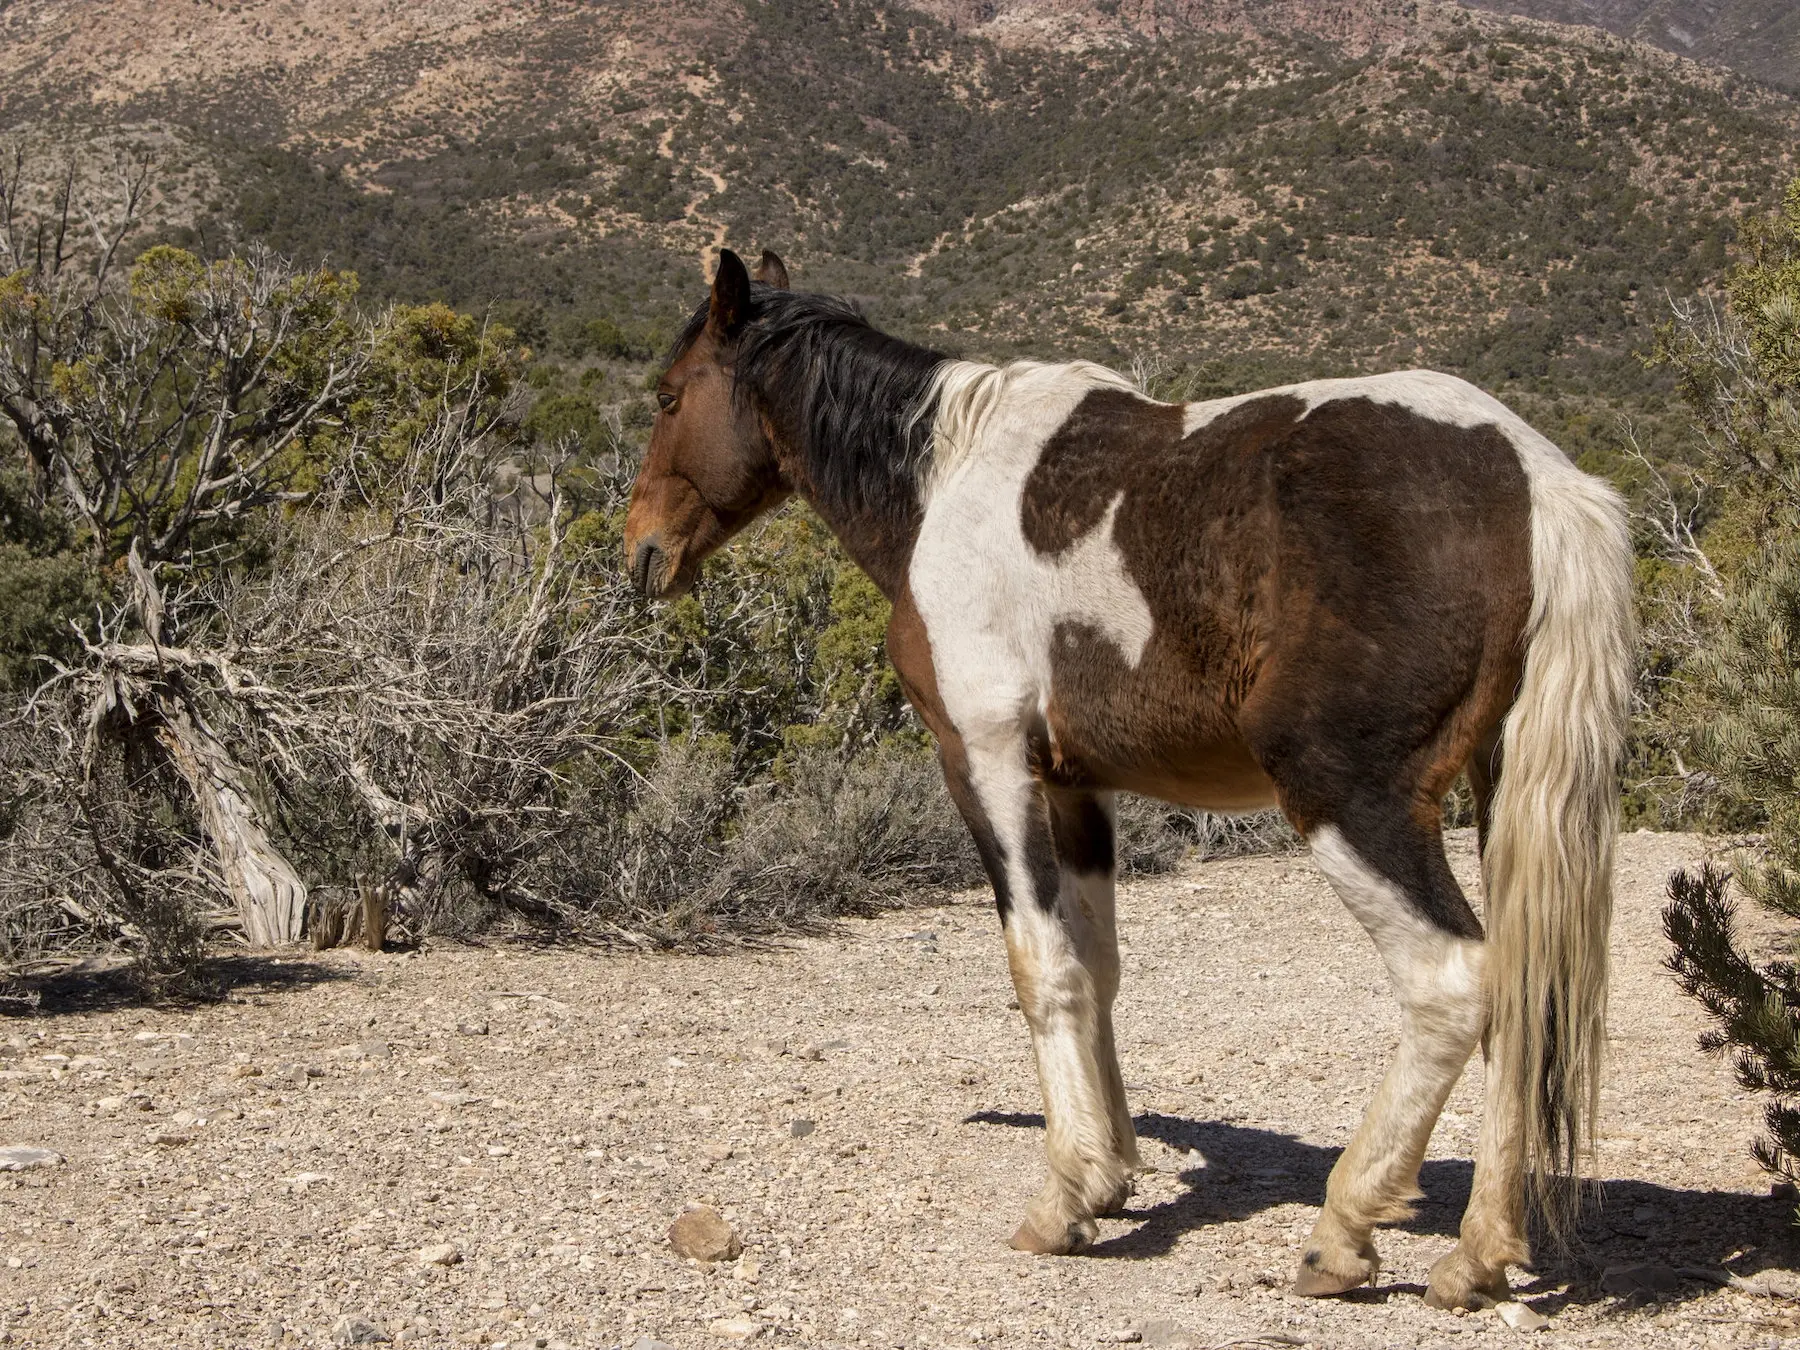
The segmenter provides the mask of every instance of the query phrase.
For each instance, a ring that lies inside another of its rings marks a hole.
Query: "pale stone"
[[[36,1146],[17,1145],[0,1147],[0,1171],[20,1171],[36,1168],[51,1167],[61,1164],[64,1160],[63,1155],[53,1150]]]
[[[1508,1326],[1515,1330],[1528,1332],[1542,1330],[1550,1325],[1550,1319],[1527,1306],[1518,1302],[1509,1301],[1496,1304],[1496,1311],[1501,1320]]]
[[[683,1212],[668,1229],[668,1240],[677,1254],[708,1263],[733,1259],[742,1252],[742,1243],[730,1225],[717,1211],[705,1205]]]

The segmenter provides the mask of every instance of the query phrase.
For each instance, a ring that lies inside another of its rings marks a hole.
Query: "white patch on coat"
[[[1183,435],[1189,435],[1247,402],[1267,397],[1288,397],[1302,402],[1300,421],[1325,404],[1358,398],[1401,408],[1437,422],[1466,429],[1495,424],[1516,441],[1515,430],[1530,430],[1520,419],[1495,398],[1457,377],[1423,369],[1363,377],[1317,380],[1187,405],[1184,409]]]
[[[930,638],[940,697],[964,739],[1020,735],[1027,717],[1044,709],[1051,694],[1051,651],[1059,626],[1081,624],[1114,645],[1129,664],[1138,664],[1154,628],[1149,608],[1113,537],[1124,496],[1116,496],[1091,531],[1058,554],[1041,555],[1024,536],[1021,511],[1025,485],[1046,443],[1086,395],[1095,388],[1131,388],[1122,376],[1087,362],[1057,366],[1023,363],[998,368],[953,361],[941,371],[925,513],[908,572],[912,597]]]
[[[1342,900],[1375,942],[1401,1005],[1480,1002],[1480,942],[1459,938],[1439,928],[1393,883],[1369,866],[1350,845],[1336,826],[1326,825],[1313,832],[1308,841],[1315,861]]]
[[[927,504],[936,489],[976,447],[997,417],[1019,418],[1021,402],[1043,398],[1047,390],[1075,393],[1069,409],[1093,388],[1117,388],[1140,393],[1128,377],[1092,362],[1049,363],[1021,361],[998,367],[976,362],[950,360],[939,364],[919,410],[933,409],[932,451],[921,488]]]

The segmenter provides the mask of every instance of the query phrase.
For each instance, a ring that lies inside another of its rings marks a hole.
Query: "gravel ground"
[[[1003,1245],[1040,1173],[1038,1096],[989,901],[973,894],[772,948],[702,958],[501,945],[237,961],[231,1002],[147,1011],[88,986],[55,991],[36,1012],[0,1018],[0,1145],[42,1145],[66,1155],[62,1165],[0,1175],[0,1344],[41,1346],[310,1346],[382,1338],[417,1345],[630,1346],[647,1337],[672,1345],[1083,1346],[1139,1340],[1151,1345],[1480,1346],[1519,1338],[1494,1312],[1454,1317],[1422,1304],[1425,1271],[1449,1247],[1468,1185],[1480,1087],[1476,1069],[1461,1084],[1434,1138],[1419,1218],[1382,1236],[1382,1286],[1343,1301],[1305,1302],[1283,1292],[1333,1160],[1370,1095],[1396,1037],[1397,1017],[1372,948],[1303,857],[1212,862],[1124,887],[1120,1044],[1149,1174],[1090,1256],[1034,1259]],[[1603,1123],[1604,1207],[1587,1222],[1585,1250],[1516,1285],[1560,1346],[1769,1345],[1796,1332],[1791,1302],[1664,1271],[1661,1297],[1608,1294],[1606,1269],[1641,1264],[1738,1273],[1792,1291],[1791,1213],[1746,1156],[1759,1105],[1692,1047],[1702,1019],[1660,970],[1661,879],[1706,849],[1698,838],[1639,834],[1623,840],[1613,1022],[1615,1055]],[[707,1266],[674,1254],[665,1234],[687,1205],[716,1206],[743,1240],[743,1256]],[[1467,880],[1472,842],[1458,836],[1453,857]]]

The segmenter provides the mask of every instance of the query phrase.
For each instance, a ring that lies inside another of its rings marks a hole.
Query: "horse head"
[[[623,540],[626,563],[634,583],[650,598],[674,598],[688,591],[703,561],[763,513],[780,504],[793,490],[783,475],[761,415],[738,391],[733,359],[743,330],[755,317],[758,290],[788,288],[788,270],[775,254],[765,251],[753,277],[735,252],[723,250],[706,307],[689,323],[656,387],[657,412],[648,449],[633,487]]]

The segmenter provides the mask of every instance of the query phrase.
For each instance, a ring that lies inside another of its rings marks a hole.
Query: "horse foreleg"
[[[1371,1236],[1375,1225],[1409,1218],[1412,1202],[1420,1197],[1417,1176],[1434,1123],[1481,1035],[1485,1015],[1482,985],[1483,947],[1481,941],[1449,932],[1432,922],[1402,888],[1370,866],[1336,827],[1326,826],[1310,836],[1314,857],[1334,888],[1376,942],[1402,1010],[1401,1040],[1393,1061],[1355,1136],[1335,1165],[1328,1181],[1326,1204],[1304,1248],[1295,1287],[1297,1293],[1320,1296],[1341,1293],[1374,1280],[1380,1264]]]
[[[1097,1237],[1096,1216],[1117,1211],[1129,1195],[1138,1155],[1113,1039],[1111,1010],[1120,975],[1113,909],[1113,849],[1110,801],[1093,794],[1050,793],[1029,774],[1023,738],[1016,743],[969,750],[960,744],[945,745],[945,768],[951,790],[975,834],[995,887],[1018,1004],[1029,1028],[1044,1105],[1049,1176],[1011,1240],[1015,1248],[1059,1255],[1080,1249]]]

